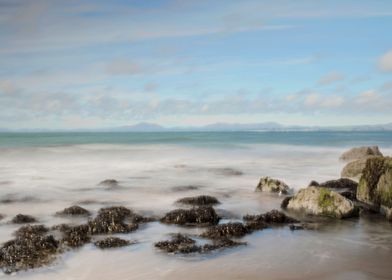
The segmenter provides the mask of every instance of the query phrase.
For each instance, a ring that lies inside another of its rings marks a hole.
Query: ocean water
[[[153,133],[0,133],[0,211],[5,217],[0,223],[0,243],[9,240],[18,226],[8,223],[18,213],[32,214],[48,226],[63,223],[83,223],[84,219],[61,218],[54,216],[55,212],[71,205],[78,204],[95,213],[100,208],[112,205],[124,205],[142,214],[159,216],[178,207],[174,202],[181,197],[203,194],[216,196],[222,203],[215,208],[230,213],[230,219],[237,220],[246,214],[257,214],[279,208],[282,198],[278,196],[253,192],[261,175],[280,178],[296,190],[306,186],[312,180],[322,181],[339,178],[343,163],[338,160],[341,153],[350,147],[365,145],[378,145],[385,155],[392,155],[392,132],[160,132]],[[286,227],[277,227],[256,232],[243,238],[248,245],[204,255],[168,255],[156,250],[152,243],[168,238],[171,233],[200,233],[203,229],[162,225],[157,222],[145,224],[135,232],[119,236],[131,240],[136,240],[138,244],[123,248],[102,251],[89,244],[79,249],[70,251],[58,256],[55,262],[46,267],[1,277],[19,279],[244,279],[392,279],[391,261],[392,255],[392,225],[376,214],[359,218],[330,222],[316,231],[291,231]],[[120,187],[116,189],[107,189],[97,184],[103,180],[112,178],[119,181]],[[181,186],[198,186],[198,190],[181,190]]]

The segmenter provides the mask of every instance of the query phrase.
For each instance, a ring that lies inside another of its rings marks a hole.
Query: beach
[[[72,205],[79,205],[96,214],[100,208],[111,206],[125,206],[144,216],[161,217],[168,211],[181,207],[175,203],[180,198],[199,195],[212,195],[221,202],[214,209],[223,216],[220,223],[241,221],[244,215],[264,213],[279,208],[283,197],[276,194],[254,192],[258,182],[263,175],[283,180],[295,191],[307,186],[312,179],[321,182],[339,178],[343,164],[338,157],[349,147],[373,144],[379,146],[384,155],[392,155],[392,132],[345,132],[245,132],[211,133],[163,132],[165,133],[61,134],[0,134],[0,212],[4,217],[0,222],[0,241],[4,242],[12,238],[12,233],[20,226],[10,223],[11,218],[20,213],[35,216],[40,224],[51,226],[64,223],[80,224],[86,221],[85,217],[60,217],[54,213]],[[386,279],[392,278],[390,259],[392,255],[392,224],[379,215],[366,214],[356,218],[328,221],[316,230],[291,231],[287,225],[270,227],[239,238],[248,245],[214,251],[206,254],[168,254],[154,248],[154,243],[166,239],[173,233],[197,235],[203,232],[204,228],[169,225],[156,221],[142,224],[135,232],[114,235],[136,243],[126,247],[101,250],[91,243],[59,254],[53,262],[46,266],[13,274],[13,279],[254,279]],[[112,188],[99,184],[106,179],[116,180],[119,184]]]

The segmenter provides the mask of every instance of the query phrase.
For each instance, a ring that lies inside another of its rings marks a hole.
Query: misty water
[[[374,144],[379,146],[384,155],[392,155],[392,132],[357,132],[353,133],[333,132],[283,132],[193,133],[180,132],[176,133],[123,133],[111,134],[89,133],[0,134],[0,213],[6,217],[0,221],[0,243],[12,239],[12,234],[19,226],[8,222],[18,213],[30,214],[38,218],[39,222],[49,226],[62,223],[84,223],[86,218],[60,218],[53,214],[76,203],[95,213],[102,207],[114,205],[123,205],[141,214],[159,216],[179,206],[174,203],[177,199],[187,196],[206,194],[217,197],[221,202],[215,209],[228,214],[229,218],[221,222],[240,220],[244,214],[260,214],[280,207],[282,197],[253,191],[262,175],[281,179],[296,190],[307,185],[312,180],[322,181],[339,178],[343,163],[337,159],[348,147]],[[53,263],[46,267],[16,273],[12,279],[223,279],[392,279],[391,259],[392,255],[392,224],[377,215],[365,215],[358,218],[328,221],[317,230],[292,231],[286,226],[274,227],[255,232],[242,238],[247,245],[206,254],[178,255],[166,254],[153,247],[154,242],[170,238],[170,234],[179,232],[195,234],[201,233],[204,229],[165,225],[158,222],[143,224],[136,232],[115,235],[130,240],[136,240],[137,244],[117,249],[100,250],[92,244],[60,254]],[[98,184],[104,179],[117,179],[120,187],[108,189]],[[182,187],[191,185],[200,188],[191,190]]]

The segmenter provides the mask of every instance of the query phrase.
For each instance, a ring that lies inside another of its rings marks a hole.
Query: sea
[[[102,207],[123,205],[143,215],[160,217],[169,211],[181,207],[175,203],[179,198],[204,194],[215,196],[221,203],[216,206],[217,211],[228,214],[221,222],[238,221],[246,214],[260,214],[280,207],[282,196],[254,191],[261,177],[268,176],[282,180],[295,191],[306,187],[312,179],[321,182],[338,178],[345,163],[339,160],[339,156],[350,147],[377,145],[384,155],[392,155],[392,131],[344,132],[340,131],[268,132],[262,131],[220,132],[100,132],[0,133],[0,212],[4,217],[0,222],[0,244],[10,240],[18,226],[9,222],[18,213],[33,215],[43,224],[50,226],[62,223],[84,223],[86,218],[70,218],[55,216],[56,212],[72,205],[79,205],[95,213]],[[172,280],[221,279],[392,279],[392,224],[377,214],[365,214],[357,218],[326,221],[319,229],[291,231],[287,226],[273,227],[252,233],[241,239],[248,245],[202,254],[167,254],[156,249],[153,243],[168,239],[174,233],[197,235],[206,229],[166,225],[156,222],[144,224],[136,232],[115,235],[137,243],[127,247],[105,250],[98,249],[91,243],[77,249],[67,251],[60,255],[48,266],[9,275],[0,275],[3,279],[95,279],[168,279]],[[106,188],[98,183],[107,179],[116,179],[120,185],[115,188]]]

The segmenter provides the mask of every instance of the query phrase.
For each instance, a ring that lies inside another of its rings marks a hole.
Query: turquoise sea
[[[168,144],[195,145],[211,145],[216,146],[242,144],[275,144],[292,145],[315,146],[346,147],[364,145],[376,145],[388,147],[392,147],[392,131],[365,132],[355,131],[351,132],[331,131],[318,131],[296,132],[291,131],[283,132],[247,132],[242,132],[109,132],[68,132],[58,133],[54,132],[50,133],[0,133],[0,147],[14,147],[70,145],[91,144],[157,144],[161,143]]]

